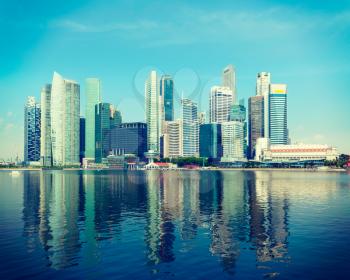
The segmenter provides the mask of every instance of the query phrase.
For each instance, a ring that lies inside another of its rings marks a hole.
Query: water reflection
[[[99,263],[103,257],[105,246],[123,247],[125,240],[143,240],[139,250],[130,254],[143,255],[148,266],[154,267],[163,263],[174,263],[179,258],[204,247],[213,260],[218,259],[222,270],[230,274],[236,273],[236,267],[242,252],[254,250],[257,266],[267,263],[291,261],[288,252],[290,194],[288,190],[291,181],[266,172],[200,172],[195,171],[181,172],[177,171],[161,172],[157,171],[139,172],[77,172],[24,172],[23,212],[24,234],[29,252],[39,247],[44,250],[48,266],[57,269],[61,269],[76,265],[92,266]],[[135,228],[125,236],[125,228],[135,223]]]

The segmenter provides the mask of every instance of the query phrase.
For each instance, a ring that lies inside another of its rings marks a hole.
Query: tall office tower
[[[166,158],[175,158],[183,156],[183,133],[182,120],[177,120],[175,121],[170,121],[166,122],[165,132],[163,136],[164,146],[163,144],[164,149],[163,150],[163,157]]]
[[[95,106],[95,141],[96,145],[95,154],[95,163],[102,163],[102,159],[105,158],[109,155],[111,149],[110,145],[111,125],[111,103],[100,103]]]
[[[198,119],[199,125],[207,123],[206,122],[206,112],[199,112],[198,115]]]
[[[52,166],[52,160],[51,137],[51,84],[46,84],[41,90],[41,138],[40,136],[41,142],[40,152],[41,164],[43,166],[48,167]]]
[[[269,103],[269,136],[271,144],[287,144],[288,142],[287,114],[287,84],[270,84]]]
[[[183,157],[193,157],[199,156],[199,133],[197,104],[189,99],[181,99],[181,108],[183,127]]]
[[[210,122],[220,123],[228,121],[229,119],[230,110],[234,100],[232,90],[227,87],[221,87],[215,86],[211,88],[211,90],[209,103],[210,117]]]
[[[134,122],[132,123],[123,123],[116,126],[112,128],[111,133],[111,149],[116,155],[133,154],[140,158],[144,158],[144,153],[147,152],[147,127],[146,123],[138,122]]]
[[[24,116],[25,120],[24,125],[24,160],[26,164],[32,161],[40,161],[40,133],[41,135],[40,128],[41,114],[40,105],[35,101],[35,97],[29,96],[25,105],[24,110]]]
[[[80,163],[82,163],[83,159],[84,157],[85,159],[85,135],[86,121],[84,117],[80,117]]]
[[[160,136],[161,125],[160,106],[160,100],[158,83],[156,71],[151,71],[149,76],[145,83],[145,108],[147,128],[147,136],[148,150],[152,150],[158,152],[160,151],[160,140],[159,142]]]
[[[161,105],[162,120],[169,121],[173,121],[174,119],[174,83],[172,78],[168,75],[164,75],[161,77],[160,84],[160,95],[161,101],[162,107]]]
[[[121,124],[122,122],[122,115],[120,111],[116,109],[117,108],[113,105],[111,105],[110,107],[111,117],[110,115],[111,119],[111,128],[112,128]]]
[[[210,123],[208,124],[201,124],[199,130],[199,142],[200,144],[199,149],[200,157],[205,157],[209,159],[218,160],[222,157],[222,147],[221,128],[221,124],[214,123]]]
[[[54,72],[51,93],[51,136],[52,146],[53,166],[80,165],[79,160],[80,150],[79,152],[80,140],[80,87],[78,83],[64,78],[56,72]]]
[[[222,162],[228,162],[241,161],[245,160],[244,153],[244,125],[242,122],[234,121],[228,121],[221,124],[222,143],[223,151],[223,155],[221,159]]]
[[[85,80],[86,91],[86,96],[85,117],[86,121],[85,134],[85,142],[86,140],[85,149],[85,158],[95,159],[95,151],[96,147],[95,138],[95,106],[101,102],[101,81],[96,78],[89,78]]]
[[[269,138],[269,91],[271,80],[271,74],[267,72],[261,72],[257,74],[256,89],[256,95],[259,96],[264,96],[264,137]]]
[[[264,133],[264,96],[254,96],[249,98],[248,106],[249,116],[249,155],[252,160],[255,156],[255,149],[256,143],[258,138],[263,138],[265,134]]]
[[[232,121],[236,121],[241,122],[243,123],[244,135],[244,151],[245,157],[248,157],[247,144],[247,133],[246,108],[244,105],[244,99],[241,99],[239,104],[236,104],[232,105],[229,120]]]
[[[223,78],[223,85],[224,87],[228,87],[232,92],[233,98],[232,96],[232,100],[234,104],[236,101],[236,79],[235,70],[233,66],[233,65],[230,64],[224,68],[222,75],[223,75],[222,80]]]

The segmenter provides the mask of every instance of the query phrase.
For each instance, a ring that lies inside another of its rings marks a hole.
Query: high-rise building
[[[85,117],[86,121],[85,134],[86,147],[85,148],[85,157],[92,159],[96,158],[95,157],[96,147],[95,138],[95,106],[101,102],[101,81],[96,78],[89,78],[85,80],[86,90],[86,98]]]
[[[288,139],[287,116],[287,84],[270,84],[269,103],[269,136],[271,144],[288,144]]]
[[[230,121],[221,123],[223,155],[220,161],[224,162],[245,161],[244,150],[244,125],[242,122],[234,121]]]
[[[269,136],[269,90],[271,82],[271,74],[267,72],[261,72],[257,74],[256,89],[256,95],[259,96],[263,96],[264,98],[264,137],[268,138]]]
[[[199,125],[207,123],[206,122],[206,112],[199,112],[198,115],[198,119]]]
[[[144,153],[147,152],[147,127],[146,123],[138,122],[131,123],[124,123],[117,125],[111,129],[111,149],[116,155],[133,154],[140,158],[144,158]]]
[[[162,120],[169,121],[173,121],[174,119],[174,83],[172,77],[168,75],[164,75],[161,77],[160,84],[161,112],[162,116]]]
[[[41,125],[40,126],[41,118],[41,114],[40,105],[35,101],[35,97],[29,96],[25,105],[24,110],[24,116],[25,120],[24,125],[24,162],[28,164],[29,162],[34,161],[40,161],[40,137],[41,131],[40,133]]]
[[[249,155],[251,159],[255,157],[255,151],[256,143],[258,138],[263,138],[264,136],[264,96],[260,95],[258,96],[254,96],[249,98],[248,106],[249,118]]]
[[[183,156],[183,133],[182,120],[178,120],[174,121],[170,121],[166,122],[165,131],[165,132],[163,136],[163,157],[166,158],[175,158]]]
[[[189,99],[181,99],[181,109],[183,126],[183,156],[188,157],[199,156],[199,136],[198,113],[198,108],[196,103]]]
[[[80,163],[82,163],[83,159],[85,156],[85,135],[86,121],[84,117],[80,117]]]
[[[243,123],[244,135],[244,153],[246,158],[248,156],[247,145],[247,135],[246,108],[244,105],[244,99],[241,99],[239,104],[236,104],[232,105],[229,120],[232,121],[236,121],[241,122]]]
[[[111,149],[110,145],[111,125],[111,103],[100,103],[95,106],[95,141],[96,145],[95,154],[95,163],[101,163],[103,158],[107,158],[109,154]]]
[[[157,75],[156,71],[151,71],[149,76],[145,83],[145,108],[147,128],[147,136],[148,150],[152,150],[156,152],[160,152],[160,134],[161,126],[160,101],[159,88],[158,84]]]
[[[230,110],[234,100],[232,90],[228,87],[221,87],[215,86],[211,88],[211,90],[209,103],[210,117],[210,122],[220,123],[228,121],[229,119]]]
[[[200,125],[199,134],[199,144],[200,142],[199,149],[200,157],[205,157],[209,159],[214,159],[219,160],[222,156],[222,147],[221,128],[221,124],[214,123],[210,123],[208,124],[202,124]]]
[[[41,165],[47,167],[52,166],[52,152],[51,145],[52,147],[51,138],[51,84],[46,84],[41,90],[41,135],[40,139],[41,143],[40,151]]]
[[[51,136],[52,144],[53,166],[79,165],[79,157],[80,153],[79,149],[80,143],[79,144],[80,126],[80,87],[78,83],[74,81],[65,79],[56,72],[54,72],[51,93]]]
[[[234,104],[236,101],[236,81],[235,70],[233,66],[233,65],[230,64],[224,68],[222,75],[223,75],[223,85],[224,87],[228,87],[232,92],[233,98],[232,96],[232,100]]]

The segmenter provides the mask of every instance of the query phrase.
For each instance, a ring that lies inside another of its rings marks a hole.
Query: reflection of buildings
[[[256,172],[251,174],[251,179],[248,184],[250,213],[251,221],[250,226],[251,230],[250,235],[251,240],[256,247],[257,261],[262,262],[283,260],[287,258],[288,216],[289,205],[286,193],[283,190],[283,184],[288,184],[288,181],[280,182],[274,182],[275,180],[272,172]]]

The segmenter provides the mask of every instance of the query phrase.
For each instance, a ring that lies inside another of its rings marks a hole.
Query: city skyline
[[[295,6],[290,2],[278,5],[272,0],[245,4],[238,2],[234,8],[227,3],[215,8],[209,2],[199,6],[187,4],[177,5],[178,13],[172,16],[172,23],[167,25],[165,19],[161,17],[153,21],[140,9],[135,9],[135,14],[111,17],[119,20],[102,24],[98,15],[121,15],[118,11],[133,4],[108,4],[103,1],[88,1],[84,5],[80,2],[68,7],[64,1],[58,11],[46,13],[49,7],[45,4],[39,9],[35,4],[31,8],[24,3],[20,10],[8,2],[5,6],[21,18],[15,25],[7,15],[2,16],[1,33],[16,32],[12,50],[8,45],[3,45],[3,66],[0,72],[0,86],[2,107],[0,115],[0,136],[4,139],[0,151],[0,158],[15,158],[17,154],[23,159],[23,103],[27,96],[40,97],[40,90],[45,83],[49,83],[54,70],[77,80],[82,87],[81,93],[85,92],[83,80],[88,77],[97,77],[102,80],[104,101],[114,103],[123,113],[126,121],[144,121],[143,105],[139,97],[143,95],[144,72],[149,65],[158,66],[161,74],[166,73],[174,77],[175,97],[175,111],[179,112],[179,99],[177,95],[183,91],[190,98],[199,78],[202,83],[201,95],[197,95],[198,111],[206,111],[210,87],[221,84],[221,70],[229,64],[235,66],[238,98],[247,99],[255,94],[256,74],[262,71],[272,73],[273,83],[288,83],[288,124],[292,140],[307,143],[327,143],[338,148],[340,152],[349,153],[350,124],[346,120],[346,113],[350,100],[346,83],[350,68],[346,62],[349,56],[344,47],[349,43],[347,14],[350,9],[345,1],[340,1],[336,4],[318,3],[318,10],[313,9],[313,4],[302,3]],[[225,30],[232,34],[232,38],[226,40],[218,47],[214,42],[222,37],[222,33],[215,34],[209,29],[212,23],[214,30]],[[180,25],[176,27],[176,23],[183,20],[188,12],[192,13],[195,19],[186,30]],[[152,7],[168,9],[173,5],[152,3]],[[189,35],[200,26],[204,27],[193,39]],[[92,43],[96,39],[102,39],[102,47]],[[89,15],[94,9],[100,13],[90,19]],[[259,40],[259,57],[253,52]],[[142,8],[149,11],[150,7],[142,3]],[[172,32],[161,35],[166,28]],[[323,40],[333,35],[333,40]],[[136,17],[133,26],[129,23]],[[278,21],[280,28],[274,28]],[[64,44],[71,41],[77,44]],[[139,26],[143,32],[136,31]],[[28,12],[22,18],[23,11]],[[171,38],[171,34],[179,36]]]

